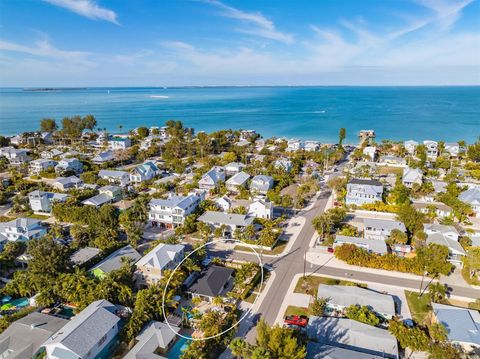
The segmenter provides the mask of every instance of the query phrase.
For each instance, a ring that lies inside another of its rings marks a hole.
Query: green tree
[[[389,322],[389,332],[396,337],[400,344],[401,348],[410,348],[413,352],[418,351],[427,351],[430,347],[430,341],[428,337],[424,331],[418,327],[413,328],[409,328],[398,319],[394,319]]]
[[[480,270],[480,247],[473,247],[468,250],[467,255],[464,260],[464,262],[469,271],[470,277],[471,278],[473,278]]]
[[[326,215],[327,214],[323,214],[313,218],[312,223],[313,226],[321,238],[323,239],[329,234],[330,234],[333,228],[333,221],[330,216]]]
[[[339,133],[339,147],[342,147],[343,141],[345,140],[346,136],[346,129],[344,128],[340,128]]]
[[[429,296],[432,302],[441,303],[446,299],[447,290],[447,286],[444,284],[437,282],[430,284],[430,285],[428,289]]]
[[[406,234],[402,231],[398,229],[393,229],[390,234],[389,239],[393,242],[391,243],[400,244],[405,244],[408,242],[408,238]]]
[[[91,132],[97,126],[97,122],[94,116],[90,114],[88,115],[86,115],[82,120],[82,130],[85,129],[89,129]]]
[[[398,207],[397,218],[400,221],[404,223],[408,233],[412,234],[418,231],[423,230],[424,214],[418,211],[409,203],[405,203]]]
[[[320,317],[324,315],[326,307],[328,303],[328,298],[318,298],[316,295],[310,307],[311,314],[315,316],[320,316]]]
[[[374,312],[370,310],[367,306],[352,305],[347,307],[345,311],[345,315],[350,319],[354,320],[370,325],[375,326],[379,324],[380,320]]]
[[[55,120],[53,119],[45,118],[40,121],[40,131],[43,132],[53,132],[57,130],[58,128],[58,127]]]
[[[149,129],[146,127],[141,127],[137,128],[137,132],[136,130],[138,136],[143,139],[144,138],[146,138],[149,134]]]

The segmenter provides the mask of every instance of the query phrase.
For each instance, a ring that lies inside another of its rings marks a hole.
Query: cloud
[[[73,12],[91,19],[108,21],[115,24],[119,24],[117,20],[117,15],[114,11],[109,9],[103,8],[98,5],[92,0],[42,0],[53,5],[67,9]]]
[[[238,31],[244,33],[289,44],[294,43],[294,35],[282,32],[276,29],[274,23],[259,12],[247,12],[227,5],[217,0],[205,0],[205,2],[216,6],[221,9],[220,15],[229,18],[235,19],[247,23],[254,26],[253,28],[248,28],[238,29]]]

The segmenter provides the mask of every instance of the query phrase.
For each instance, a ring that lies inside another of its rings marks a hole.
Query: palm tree
[[[242,358],[246,357],[247,352],[249,348],[248,343],[244,340],[241,338],[236,337],[232,340],[229,346],[229,350],[230,349],[233,356],[237,358]]]

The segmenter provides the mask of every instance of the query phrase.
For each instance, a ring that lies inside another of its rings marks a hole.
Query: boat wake
[[[152,95],[149,97],[154,98],[160,98],[164,99],[169,98],[169,96],[163,95]]]

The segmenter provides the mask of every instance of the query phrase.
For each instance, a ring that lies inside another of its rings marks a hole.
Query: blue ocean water
[[[94,114],[100,127],[116,132],[121,124],[124,131],[143,125],[163,125],[167,119],[180,119],[188,126],[208,132],[224,128],[243,129],[254,129],[266,136],[311,139],[327,142],[336,142],[339,127],[347,128],[347,141],[355,143],[358,131],[362,129],[375,129],[379,139],[403,139],[456,141],[460,140],[473,141],[480,135],[480,87],[219,87],[215,88],[95,88],[41,92],[18,89],[0,89],[0,134],[9,135],[24,131],[38,130],[39,119],[46,117],[54,118],[60,123],[63,116]]]

